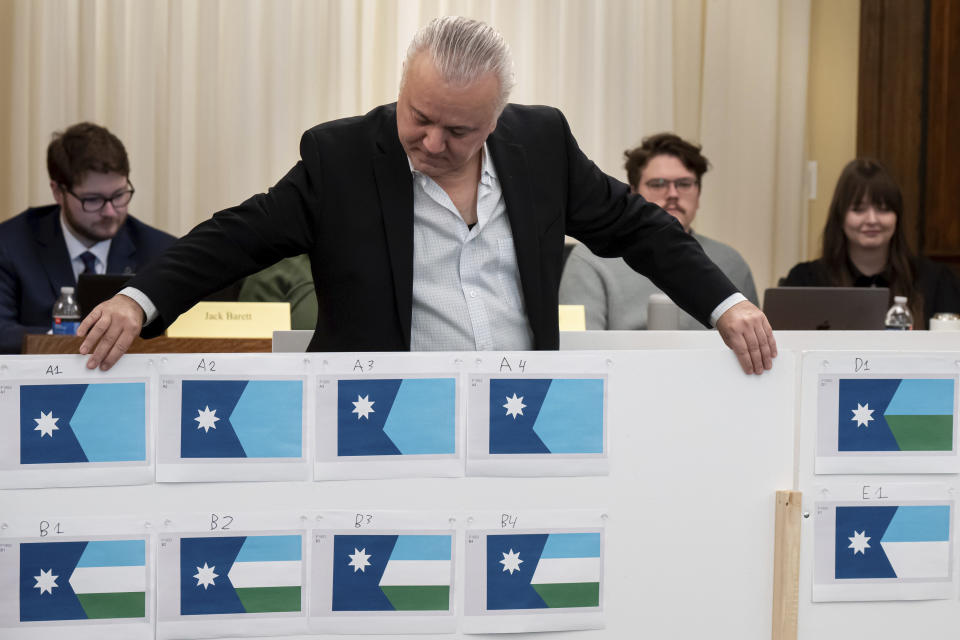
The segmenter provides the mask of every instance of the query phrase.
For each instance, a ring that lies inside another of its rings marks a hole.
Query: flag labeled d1
[[[183,380],[180,419],[181,441],[181,458],[302,458],[303,410],[303,384],[301,380]]]
[[[954,447],[954,378],[895,378],[887,379],[865,378],[839,380],[838,427],[838,451],[952,451]]]
[[[147,574],[146,565],[146,543],[144,539],[127,540],[103,540],[68,542],[21,543],[19,582],[20,622],[39,621],[132,618],[145,618]]]
[[[489,454],[601,454],[604,450],[604,380],[600,378],[567,378],[545,379],[513,378],[491,378],[489,382]]]
[[[241,614],[292,612],[301,612],[301,594],[303,583],[301,535],[264,535],[216,537],[180,538],[180,615]]]
[[[369,535],[336,535],[334,539],[333,562],[332,611],[423,611],[444,612],[449,610],[452,580],[452,536],[448,534],[373,534]]]
[[[65,463],[90,463],[146,461],[146,384],[142,382],[124,383],[60,384],[24,384],[20,386],[20,464]]]
[[[597,532],[582,533],[520,534],[488,534],[486,538],[486,609],[491,610],[541,609],[599,607],[601,575],[601,534]]]
[[[835,579],[840,580],[857,579],[928,580],[949,578],[951,562],[950,531],[951,514],[949,505],[903,505],[899,506],[837,506],[835,525]]]
[[[450,378],[371,379],[342,379],[338,381],[337,406],[337,451],[339,456],[406,455],[454,454],[456,450],[456,379]]]

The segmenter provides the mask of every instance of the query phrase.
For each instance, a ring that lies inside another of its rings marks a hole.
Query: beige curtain
[[[6,122],[0,166],[0,217],[8,217],[31,205],[51,202],[44,153],[52,132],[85,118],[108,126],[126,143],[137,193],[131,212],[150,223],[180,235],[211,214],[275,183],[297,160],[300,134],[315,123],[360,113],[395,99],[405,47],[415,30],[435,15],[464,14],[488,21],[501,30],[514,50],[518,81],[514,102],[553,104],[564,110],[583,149],[607,172],[622,177],[621,153],[648,134],[669,129],[702,141],[715,168],[708,176],[698,230],[738,247],[750,263],[761,287],[801,255],[791,247],[803,224],[797,200],[803,157],[802,145],[809,10],[808,0],[675,0],[0,0],[0,94],[0,115]]]

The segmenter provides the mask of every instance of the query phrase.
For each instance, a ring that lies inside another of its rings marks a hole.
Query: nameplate
[[[166,331],[167,337],[242,338],[272,338],[274,331],[288,331],[291,327],[289,302],[200,302],[183,314]]]
[[[585,318],[585,309],[584,305],[559,305],[559,331],[586,331]]]

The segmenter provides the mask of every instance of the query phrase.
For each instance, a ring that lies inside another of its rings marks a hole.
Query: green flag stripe
[[[396,610],[439,611],[445,611],[449,609],[449,595],[450,589],[449,585],[426,585],[422,586],[380,586],[382,591]]]
[[[599,606],[599,582],[587,582],[585,583],[568,583],[536,584],[532,586],[550,608],[571,607],[590,607]]]
[[[237,595],[247,613],[278,612],[301,611],[301,586],[284,586],[282,587],[271,587],[239,588],[235,589]]]
[[[884,415],[886,420],[899,446],[901,451],[953,451],[953,415]]]
[[[145,592],[119,592],[117,593],[104,593],[76,594],[85,613],[89,619],[126,618],[145,618]]]

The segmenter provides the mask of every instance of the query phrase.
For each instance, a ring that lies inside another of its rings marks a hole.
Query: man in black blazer
[[[555,349],[559,343],[557,301],[565,233],[580,239],[599,256],[622,256],[704,324],[714,322],[747,371],[761,373],[777,351],[764,315],[744,298],[673,218],[600,171],[578,148],[563,115],[555,108],[506,105],[512,82],[512,64],[503,38],[488,25],[464,18],[438,18],[419,32],[408,50],[398,103],[376,108],[366,115],[318,125],[302,136],[300,161],[275,187],[205,221],[171,248],[154,267],[141,273],[114,299],[95,309],[79,328],[89,367],[110,368],[138,333],[155,336],[206,293],[287,256],[309,253],[320,311],[310,350],[482,349],[486,350]]]
[[[75,286],[78,274],[82,272],[132,274],[170,245],[175,238],[129,216],[126,210],[134,191],[128,180],[129,162],[122,143],[106,129],[90,123],[79,123],[56,135],[48,148],[47,160],[51,189],[57,204],[28,209],[0,225],[0,353],[20,353],[24,333],[46,333],[51,327],[52,308],[63,286]]]

